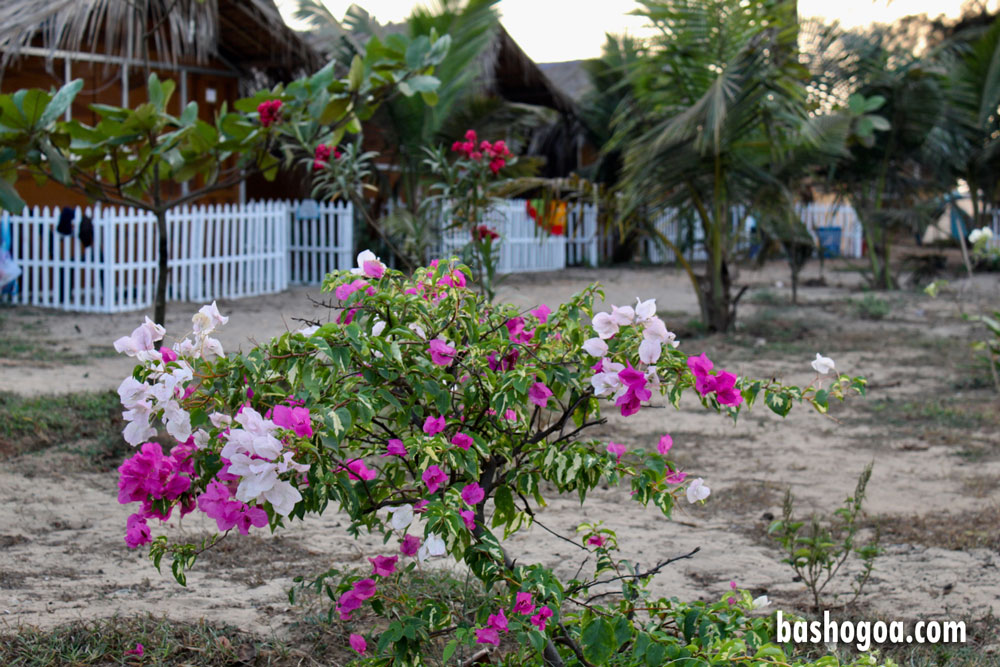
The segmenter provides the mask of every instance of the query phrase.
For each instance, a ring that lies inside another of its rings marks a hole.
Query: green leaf
[[[458,641],[453,639],[454,640],[449,641],[444,650],[442,654],[442,662],[445,663],[450,659],[457,649],[458,645]]]
[[[79,91],[82,87],[83,83],[83,79],[76,79],[62,86],[52,98],[39,119],[39,126],[43,127],[47,126],[62,116],[72,103]]]
[[[360,90],[363,80],[364,65],[361,56],[356,54],[352,60],[348,76],[348,82],[349,88],[352,92],[356,92]]]
[[[333,98],[327,104],[320,115],[318,121],[322,125],[328,125],[338,121],[345,116],[351,106],[351,98],[343,97],[345,98]]]
[[[440,86],[440,80],[436,77],[428,75],[417,75],[406,80],[407,87],[414,93],[433,92]],[[404,82],[400,82],[401,86]]]
[[[609,622],[601,617],[594,619],[584,627],[581,636],[581,642],[584,656],[589,661],[595,664],[605,664],[617,649],[617,645],[614,630]]]
[[[0,177],[0,208],[11,212],[17,214],[21,212],[25,206],[25,202],[19,195],[14,187],[4,179]]]

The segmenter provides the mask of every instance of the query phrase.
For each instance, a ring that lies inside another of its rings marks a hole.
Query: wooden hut
[[[0,93],[26,88],[53,88],[80,77],[85,85],[67,114],[89,124],[97,121],[89,105],[99,103],[133,107],[145,101],[147,72],[155,72],[162,79],[174,79],[177,85],[168,110],[177,114],[191,101],[198,101],[200,118],[211,121],[222,104],[279,81],[287,81],[321,67],[324,59],[284,22],[272,0],[168,0],[6,0],[0,4]],[[86,203],[84,198],[52,182],[39,187],[27,178],[17,188],[29,205],[69,206]],[[239,186],[213,193],[201,203],[235,202],[244,196]]]

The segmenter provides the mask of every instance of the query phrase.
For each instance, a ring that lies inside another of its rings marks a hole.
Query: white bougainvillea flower
[[[376,318],[373,325],[372,330],[372,336],[380,336],[384,330],[386,326],[386,322]]]
[[[641,362],[648,364],[655,364],[661,355],[661,343],[655,340],[645,338],[639,346],[639,357]]]
[[[136,446],[156,436],[156,429],[150,426],[150,420],[152,412],[151,406],[147,402],[144,401],[133,404],[132,408],[123,413],[123,418],[128,422],[123,431],[123,436],[126,442],[132,446]]]
[[[130,335],[117,339],[113,344],[116,351],[135,358],[142,363],[161,360],[161,355],[154,348],[154,343],[162,339],[166,330],[161,326],[155,323],[147,316],[144,323],[135,329]]]
[[[261,494],[261,497],[272,505],[272,507],[277,514],[287,517],[293,510],[295,506],[302,498],[300,492],[292,485],[288,482],[283,480],[278,480],[271,488]]]
[[[667,330],[664,322],[659,318],[654,316],[643,323],[643,337],[646,339],[654,340],[660,343],[669,345],[675,349],[678,345],[675,334]]]
[[[208,432],[202,429],[198,429],[193,434],[193,440],[196,448],[200,450],[207,446],[210,440],[210,436]]]
[[[417,323],[410,323],[407,327],[411,330],[420,338],[426,340],[426,334],[423,328]]]
[[[433,534],[426,537],[418,552],[418,558],[421,562],[432,556],[443,556],[446,552],[446,545],[443,539],[437,535]]]
[[[230,318],[221,315],[218,309],[216,302],[213,300],[212,304],[203,306],[199,310],[192,318],[193,332],[197,335],[205,335],[212,332],[219,326],[226,324]]]
[[[815,360],[811,362],[812,367],[820,374],[824,375],[829,373],[835,369],[834,361],[831,358],[823,356],[817,352]]]
[[[295,332],[301,334],[306,337],[310,337],[314,334],[319,330],[319,325],[313,325],[298,330]]]
[[[593,357],[602,358],[608,354],[608,346],[605,341],[598,337],[599,338],[591,338],[585,341],[582,346],[583,350]]]
[[[701,478],[697,478],[691,481],[686,490],[686,493],[688,501],[693,504],[708,498],[710,494],[710,488],[704,484],[704,480]]]
[[[623,386],[618,374],[621,371],[625,369],[624,365],[604,359],[602,362],[602,372],[595,374],[591,379],[591,383],[594,389],[596,396],[602,396],[618,390]]]
[[[655,299],[650,299],[646,301],[641,301],[637,296],[637,305],[635,308],[635,324],[644,324],[653,319],[656,315],[656,308]]]
[[[413,523],[414,516],[413,507],[409,503],[401,506],[389,509],[389,513],[391,517],[390,523],[393,529],[398,530],[404,530]]]
[[[619,307],[612,305],[612,311],[610,315],[611,319],[619,326],[626,326],[632,324],[635,318],[636,314],[633,308],[629,306]]]
[[[751,604],[751,609],[757,609],[766,607],[770,605],[771,603],[767,595],[763,595],[754,599]]]
[[[978,243],[982,239],[988,240],[993,238],[992,230],[984,227],[985,228],[977,228],[970,233],[968,237],[969,242],[974,245]]]
[[[595,331],[601,339],[608,339],[613,337],[619,330],[619,325],[612,317],[609,313],[602,312],[596,314],[593,318],[592,325]]]
[[[151,386],[141,382],[130,376],[125,379],[120,385],[118,389],[118,394],[123,407],[130,409],[138,403],[148,401],[150,394]]]
[[[214,412],[209,415],[210,422],[217,428],[227,427],[232,424],[232,416],[218,412]]]

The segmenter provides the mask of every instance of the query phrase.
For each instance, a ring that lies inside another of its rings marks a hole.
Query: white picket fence
[[[169,251],[167,300],[203,302],[280,292],[292,284],[317,284],[329,269],[349,267],[353,247],[350,206],[277,201],[238,205],[184,206],[167,213]],[[60,211],[36,207],[6,218],[10,226],[11,254],[23,273],[6,298],[16,304],[41,306],[73,311],[113,313],[147,308],[153,303],[157,277],[158,238],[154,215],[144,211],[98,206],[74,211],[73,235],[64,236],[55,231]],[[84,249],[77,236],[83,214],[93,219],[94,243]]]
[[[327,273],[336,270],[348,269],[354,266],[355,259],[353,243],[353,206],[346,202],[318,202],[314,200],[286,200],[277,202],[286,206],[288,218],[289,283],[300,285],[320,284]]]
[[[500,235],[498,273],[502,274],[561,270],[569,266],[584,265],[595,266],[599,263],[598,248],[597,210],[593,204],[570,204],[567,209],[566,227],[562,235],[548,235],[528,213],[526,199],[506,200],[491,208],[481,222],[493,229]],[[462,250],[470,241],[470,230],[455,228],[441,232],[440,256],[460,255]]]
[[[797,207],[799,215],[815,239],[819,228],[840,228],[840,256],[858,259],[862,256],[863,229],[853,208],[847,205],[810,204]],[[701,224],[683,224],[677,209],[667,209],[658,213],[653,223],[657,229],[680,248],[684,248],[685,257],[690,261],[703,261],[707,259],[704,243],[704,234]],[[755,223],[751,215],[745,216],[742,207],[734,207],[731,212],[733,229],[737,236],[737,250],[748,250],[752,243],[752,230]],[[675,261],[673,250],[665,249],[660,240],[648,238],[644,248],[646,259],[652,263],[667,263]]]

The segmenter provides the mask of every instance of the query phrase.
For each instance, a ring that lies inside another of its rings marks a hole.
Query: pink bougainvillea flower
[[[619,379],[626,387],[636,387],[640,389],[644,388],[647,382],[646,375],[629,364],[617,374]]]
[[[342,621],[343,620],[350,620],[351,613],[361,607],[364,599],[357,594],[355,590],[349,590],[341,595],[337,602],[336,607]]]
[[[546,323],[549,315],[553,311],[545,304],[541,304],[539,307],[528,312],[534,316],[542,323]]]
[[[587,543],[589,545],[601,547],[606,543],[606,537],[599,535],[595,535],[588,538]]]
[[[528,393],[530,402],[540,407],[546,407],[549,398],[553,396],[553,392],[542,382],[535,382],[529,389]]]
[[[466,451],[475,443],[472,437],[459,431],[451,440],[451,444],[452,444]]]
[[[366,578],[355,582],[352,590],[357,597],[362,601],[371,598],[376,593],[376,583],[374,579]]]
[[[278,405],[274,407],[272,420],[275,425],[292,430],[301,438],[311,438],[313,435],[310,418],[310,412],[308,408],[302,407],[289,407],[285,405]]]
[[[687,472],[678,471],[674,471],[669,473],[665,477],[665,482],[669,484],[678,484],[683,483],[687,476]]]
[[[361,655],[365,654],[367,647],[365,639],[360,635],[352,633],[349,637],[349,643],[351,648],[356,652]]]
[[[736,603],[736,598],[732,596],[728,596],[730,597],[727,597],[727,603],[730,605],[735,605]]]
[[[433,364],[441,366],[447,366],[451,364],[453,358],[456,353],[456,349],[448,345],[445,341],[436,338],[429,341],[429,349]]]
[[[533,601],[533,595],[529,592],[519,592],[516,596],[516,601],[513,610],[516,613],[523,615],[530,615],[535,609],[535,605]]]
[[[607,447],[607,452],[612,454],[616,456],[617,462],[620,462],[622,456],[626,451],[626,446],[618,443],[610,442]]]
[[[538,613],[531,617],[530,622],[540,631],[544,632],[546,627],[548,618],[552,617],[553,613],[549,607],[545,606],[539,608]]]
[[[125,540],[126,544],[130,549],[134,549],[151,542],[151,534],[145,518],[138,513],[129,516],[127,520]]]
[[[523,317],[515,317],[507,321],[505,325],[508,330],[510,340],[517,343],[526,343],[530,342],[534,334],[534,330],[525,330],[524,326],[525,324]]]
[[[464,487],[461,493],[461,496],[463,500],[467,505],[474,506],[481,502],[485,498],[485,493],[478,483],[472,482]]]
[[[475,529],[474,513],[470,510],[463,510],[459,512],[459,514],[463,521],[466,527],[470,531],[474,531]]]
[[[444,416],[432,417],[428,415],[423,425],[423,430],[428,436],[433,436],[445,430],[446,422]]]
[[[380,555],[373,558],[368,559],[373,567],[373,574],[377,576],[386,577],[394,573],[398,559],[398,557],[394,556],[390,557]]]
[[[350,269],[351,273],[355,275],[364,275],[368,277],[377,279],[384,276],[385,266],[371,250],[366,249],[359,253],[357,257],[357,267]]]
[[[715,390],[717,399],[723,405],[735,406],[740,404],[743,400],[741,393],[735,387],[737,377],[733,374],[722,370],[714,379],[713,388]]]
[[[416,555],[420,547],[421,541],[419,537],[412,535],[406,535],[401,542],[400,552],[407,556],[411,557]]]
[[[144,654],[144,647],[142,643],[137,643],[134,649],[131,649],[125,652],[126,655],[135,655],[138,657],[142,657]]]
[[[731,590],[737,590],[737,585],[735,581],[733,580],[732,579],[729,583]]]
[[[413,504],[413,512],[416,514],[421,514],[425,512],[428,505],[429,501],[425,499],[421,499]]]
[[[497,610],[496,614],[492,614],[488,616],[488,626],[496,630],[505,632],[509,632],[508,620],[504,612],[503,607]]]
[[[664,434],[659,440],[657,447],[658,452],[662,455],[666,455],[672,447],[673,443],[672,438],[669,434]]]
[[[382,454],[383,457],[396,456],[405,457],[408,453],[406,448],[402,440],[396,439],[390,439],[387,443],[387,452]]]
[[[518,417],[516,412],[512,409],[507,409],[503,415],[505,420],[513,422],[513,421],[517,421]]]
[[[476,643],[481,644],[491,644],[495,646],[499,646],[499,635],[496,629],[489,627],[476,629]]]
[[[375,479],[377,472],[368,468],[362,459],[356,459],[348,462],[346,468],[349,472],[349,479],[357,481],[358,480],[362,480],[369,481]]]
[[[710,375],[710,371],[713,369],[714,365],[703,352],[702,354],[696,357],[688,357],[687,364],[696,379],[696,391],[703,396],[712,391],[714,384],[714,377]]]
[[[437,465],[431,465],[426,469],[422,475],[422,479],[427,487],[430,494],[431,493],[435,493],[441,485],[447,481],[447,476]]]

